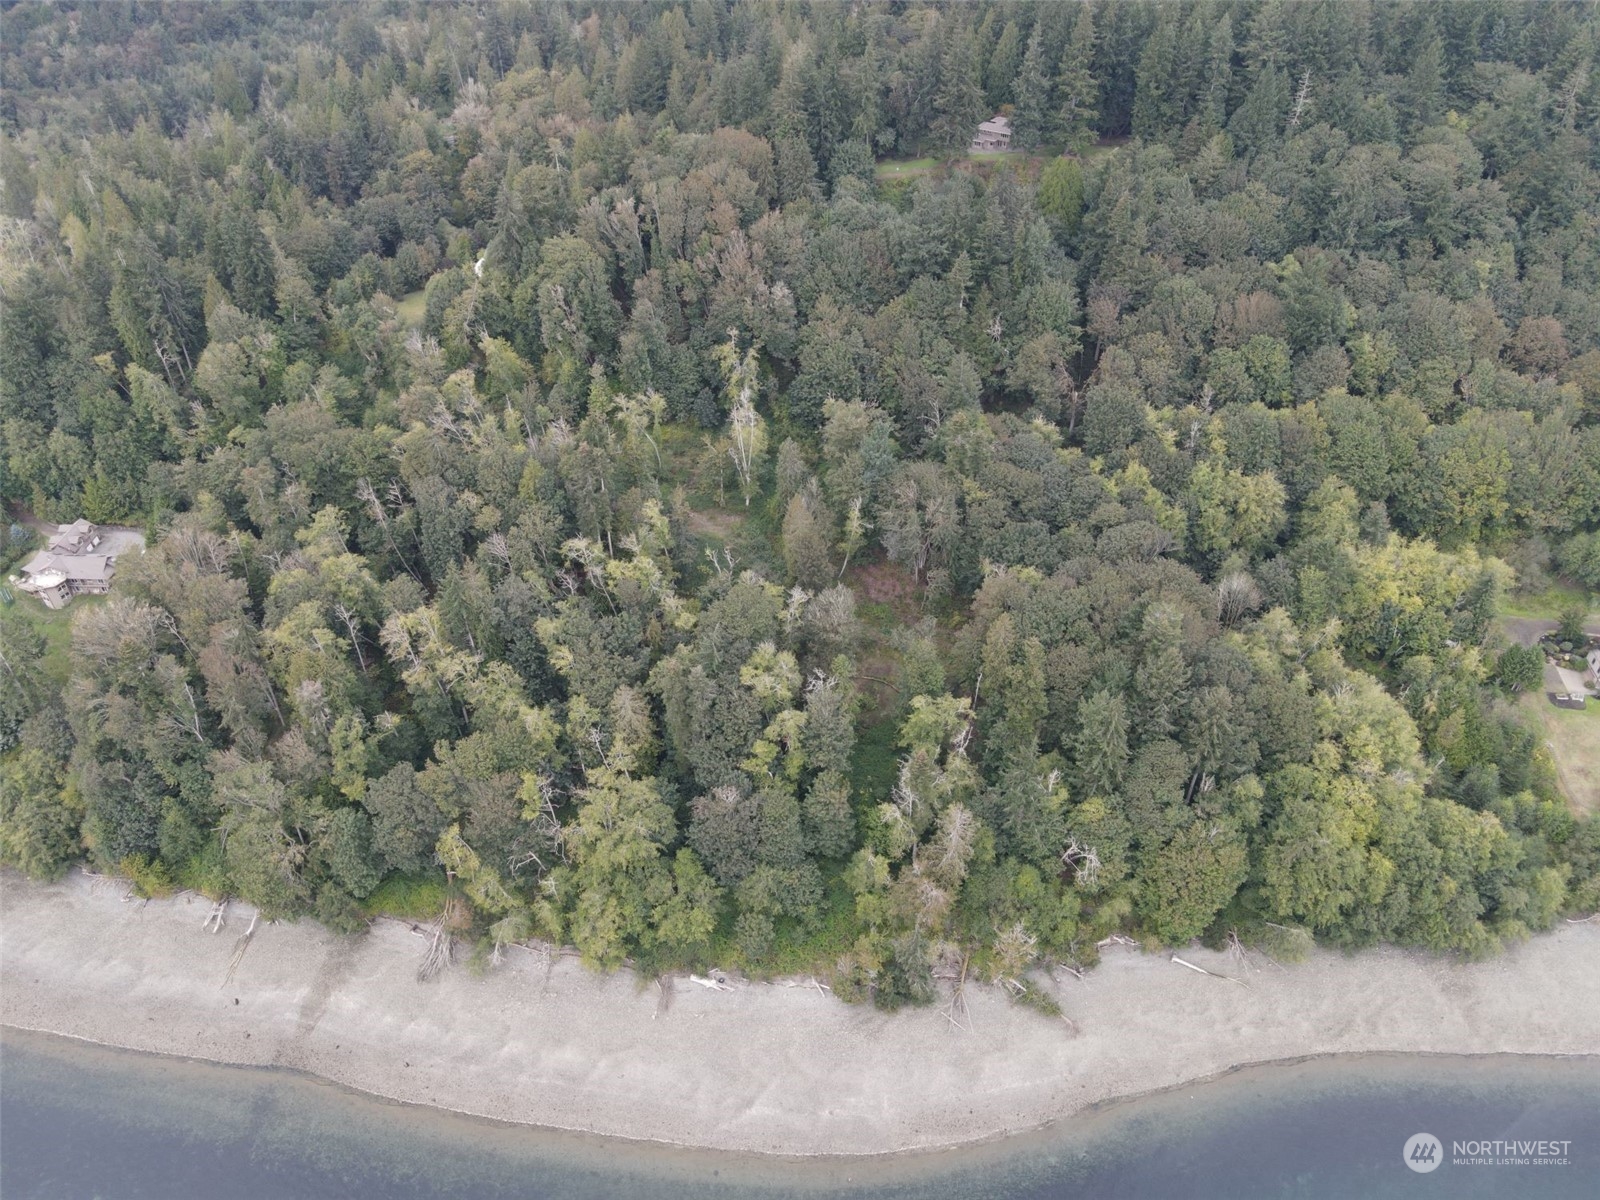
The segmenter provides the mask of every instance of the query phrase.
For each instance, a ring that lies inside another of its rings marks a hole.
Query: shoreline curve
[[[1483,963],[1465,964],[1387,947],[1352,955],[1318,950],[1306,963],[1241,971],[1225,955],[1189,948],[1184,959],[1246,984],[1194,974],[1160,956],[1115,948],[1083,981],[1065,979],[1053,991],[1078,1031],[983,988],[969,993],[969,1028],[957,1030],[938,1007],[890,1014],[845,1004],[802,980],[740,984],[726,993],[677,982],[669,989],[523,951],[481,978],[458,966],[424,985],[414,979],[423,944],[404,921],[380,921],[365,937],[341,938],[313,924],[261,925],[236,963],[235,946],[253,911],[237,903],[222,934],[201,931],[211,904],[194,895],[124,903],[125,885],[76,873],[48,886],[0,875],[0,1025],[114,1048],[229,1065],[284,1068],[373,1097],[495,1122],[694,1149],[833,1160],[979,1145],[1248,1068],[1366,1054],[1575,1056],[1600,1054],[1600,1030],[1585,1014],[1583,997],[1600,994],[1600,925],[1567,923]]]

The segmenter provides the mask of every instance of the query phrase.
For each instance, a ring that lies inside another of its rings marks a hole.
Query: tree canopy
[[[1088,963],[1113,931],[1168,944],[1289,929],[1340,945],[1386,941],[1479,955],[1600,901],[1600,826],[1568,811],[1546,752],[1506,699],[1538,684],[1538,663],[1496,641],[1492,618],[1518,567],[1600,582],[1600,23],[1585,3],[1397,5],[1259,1],[795,5],[768,0],[432,5],[390,3],[9,5],[0,56],[0,495],[17,515],[141,526],[150,551],[122,562],[109,599],[72,606],[70,653],[0,610],[0,858],[43,876],[79,860],[350,929],[406,894],[448,898],[453,926],[491,947],[535,936],[572,943],[590,964],[828,971],[840,992],[890,1006],[927,999],[942,954],[1015,982],[1039,961]],[[998,110],[1014,119],[1018,152],[970,160],[973,127]]]

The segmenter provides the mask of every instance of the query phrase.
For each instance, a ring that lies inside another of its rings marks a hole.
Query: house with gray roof
[[[37,553],[23,564],[18,575],[11,577],[11,583],[19,590],[36,597],[50,609],[64,608],[74,596],[82,594],[103,594],[108,591],[115,573],[116,556],[101,529],[86,520],[80,519],[72,524],[62,526],[50,537],[48,548]]]
[[[1009,150],[1012,133],[1010,119],[1002,115],[996,116],[980,124],[970,146],[971,151],[977,152]]]

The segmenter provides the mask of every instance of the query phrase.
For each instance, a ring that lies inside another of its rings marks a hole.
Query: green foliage
[[[867,5],[770,11],[754,2],[552,16],[548,5],[390,9],[368,2],[332,7],[83,6],[8,13],[0,321],[0,494],[12,519],[139,524],[147,552],[121,554],[113,591],[53,611],[14,591],[0,615],[0,856],[40,876],[85,858],[155,891],[175,883],[356,932],[373,912],[438,919],[493,951],[534,934],[575,944],[590,964],[831,972],[838,992],[891,1007],[930,998],[936,964],[958,961],[1007,986],[1120,930],[1175,944],[1232,929],[1294,955],[1313,937],[1483,954],[1596,897],[1594,824],[1569,817],[1541,740],[1498,695],[1539,687],[1539,652],[1498,646],[1492,627],[1514,561],[1543,616],[1593,588],[1600,503],[1600,266],[1583,241],[1599,210],[1587,13],[1546,4],[1348,18],[1330,5]],[[964,156],[977,123],[1009,105],[1020,155]],[[0,550],[15,570],[35,539],[6,532]]]
[[[80,842],[78,830],[83,811],[75,789],[61,763],[52,760],[42,751],[29,748],[13,752],[0,765],[0,849],[6,861],[33,876],[49,879],[60,875],[79,853]]]
[[[1538,688],[1543,679],[1544,653],[1537,647],[1510,646],[1501,652],[1496,664],[1495,672],[1496,680],[1502,688],[1514,694]]]
[[[423,875],[390,874],[362,902],[363,910],[370,915],[387,916],[410,921],[435,920],[443,909],[446,895],[446,884],[442,871]]]
[[[1057,158],[1050,161],[1041,172],[1036,201],[1041,212],[1061,237],[1071,239],[1077,235],[1082,218],[1085,198],[1085,182],[1082,167],[1075,159]]]
[[[1588,614],[1584,608],[1574,606],[1562,610],[1558,615],[1558,626],[1555,636],[1558,642],[1581,646],[1587,643],[1586,623]]]

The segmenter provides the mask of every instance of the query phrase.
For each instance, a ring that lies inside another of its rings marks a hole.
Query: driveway
[[[1535,646],[1542,635],[1555,631],[1558,627],[1558,622],[1554,620],[1534,618],[1512,617],[1502,617],[1500,623],[1508,637],[1517,644],[1527,647]],[[1600,617],[1593,616],[1586,622],[1586,631],[1592,636],[1600,636]]]
[[[1525,647],[1534,647],[1544,634],[1554,632],[1558,627],[1558,621],[1548,619],[1517,617],[1502,617],[1499,622],[1509,640]],[[1564,670],[1547,662],[1543,672],[1543,690],[1546,695],[1569,694],[1575,690],[1587,690],[1582,688],[1574,689],[1565,674],[1581,681],[1581,677],[1576,673]],[[1586,631],[1592,636],[1600,636],[1600,617],[1595,617],[1586,622]]]

